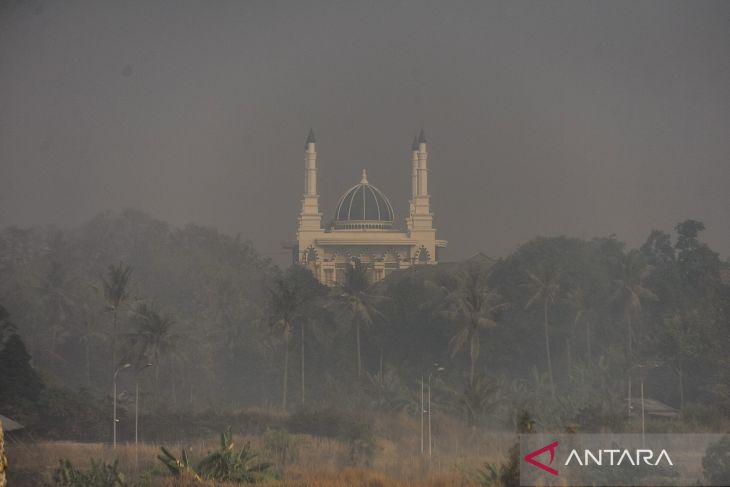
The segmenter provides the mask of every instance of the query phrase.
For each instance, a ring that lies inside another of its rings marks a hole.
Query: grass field
[[[488,433],[471,430],[457,424],[439,425],[439,436],[435,435],[431,460],[420,452],[420,425],[411,418],[399,417],[379,426],[384,434],[376,434],[373,453],[364,461],[353,462],[351,445],[342,440],[306,435],[286,435],[286,453],[277,450],[282,443],[272,442],[266,434],[257,436],[235,436],[236,447],[250,441],[262,460],[271,461],[280,473],[280,480],[265,484],[280,487],[366,486],[370,487],[475,485],[468,480],[485,462],[500,463],[516,438],[511,433]],[[86,468],[92,459],[102,459],[108,462],[118,459],[120,467],[130,485],[151,486],[196,485],[200,484],[171,477],[162,463],[157,459],[160,445],[141,442],[137,448],[131,443],[118,444],[116,450],[108,443],[48,442],[22,438],[9,441],[7,446],[11,487],[40,486],[51,483],[51,477],[61,458],[69,459],[75,466]],[[163,445],[177,456],[184,446],[192,460],[197,460],[218,446],[218,438],[212,437],[183,443]]]

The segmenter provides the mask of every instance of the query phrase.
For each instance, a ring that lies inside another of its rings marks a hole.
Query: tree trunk
[[[382,346],[380,352],[379,371],[381,385],[382,384],[384,383],[383,368],[383,357]]]
[[[629,371],[628,384],[628,401],[627,399],[628,407],[628,416],[630,420],[632,409],[632,381],[631,376]]]
[[[586,320],[586,337],[587,353],[588,363],[592,363],[591,339],[590,330],[590,320]]]
[[[305,370],[304,365],[305,359],[304,355],[305,351],[304,340],[304,326],[301,326],[301,400],[302,406],[305,402]]]
[[[51,327],[52,331],[51,343],[51,347],[50,351],[52,355],[55,355],[55,349],[57,338],[57,331],[58,329],[56,325],[55,325]]]
[[[173,410],[177,410],[177,401],[176,392],[177,388],[176,383],[176,372],[174,364],[172,360],[170,362],[171,377],[172,385],[172,394]]]
[[[154,351],[153,353],[155,373],[155,393],[159,403],[160,393],[159,379],[160,371],[160,356],[158,352]]]
[[[360,329],[360,324],[358,319],[356,322],[356,334],[357,356],[357,364],[358,378],[360,378],[362,370],[361,356],[361,352]]]
[[[684,404],[684,397],[683,374],[683,370],[681,364],[678,371],[679,381],[680,402],[680,406],[679,410],[680,416],[681,418],[683,416]]]
[[[89,389],[91,385],[90,370],[90,354],[89,345],[88,340],[89,342],[89,338],[87,335],[85,342],[85,363],[86,381],[86,385]]]
[[[116,306],[113,311],[112,341],[111,345],[112,351],[112,374],[116,369],[117,365],[116,352],[117,317],[117,311]]]
[[[628,325],[627,329],[628,349],[629,355],[633,354],[632,353],[632,322],[630,314],[627,317],[627,325]]]
[[[288,370],[288,338],[285,338],[284,343],[285,348],[284,353],[284,362],[283,381],[282,404],[282,410],[286,412],[287,406],[287,392]]]
[[[555,390],[553,378],[553,373],[551,357],[549,338],[548,325],[548,304],[547,300],[544,300],[544,326],[545,338],[546,350],[548,369],[549,382],[551,391],[552,398],[555,399]]]
[[[572,369],[572,356],[571,343],[571,339],[569,336],[566,340],[566,357],[568,373],[570,373]]]

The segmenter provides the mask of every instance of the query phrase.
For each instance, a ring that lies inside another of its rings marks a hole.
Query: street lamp
[[[644,392],[644,380],[650,369],[659,367],[659,363],[655,361],[642,364],[636,364],[632,366],[629,375],[629,384],[631,384],[631,370],[639,370],[640,386],[641,414],[641,427],[642,447],[644,446],[645,440],[645,415]],[[631,409],[631,405],[629,405],[629,412]],[[629,392],[629,402],[630,400],[630,390]]]
[[[122,370],[127,368],[131,366],[130,362],[122,365],[116,369],[113,375],[113,448],[116,449],[116,442],[117,434],[116,434],[118,418],[117,417],[117,409],[116,405],[117,395],[117,390],[116,381],[118,373]]]
[[[434,364],[435,370],[432,370],[428,377],[428,446],[429,460],[431,459],[432,453],[432,432],[431,423],[432,425],[431,416],[431,378],[435,373],[444,371],[446,369],[436,363]]]
[[[428,408],[426,411],[424,404],[424,379],[422,374],[421,379],[421,454],[424,454],[424,414],[428,412],[428,453],[430,458],[432,454],[432,445],[431,422],[431,379],[434,373],[443,371],[446,369],[435,362],[431,371],[428,376],[428,385],[427,394]]]
[[[138,431],[139,391],[139,374],[145,369],[152,366],[152,363],[148,363],[136,371],[135,379],[135,468],[137,468],[138,460]]]
[[[421,425],[420,432],[421,434],[420,439],[421,455],[423,455],[424,451],[424,393],[424,385],[423,374],[421,377],[421,416]]]

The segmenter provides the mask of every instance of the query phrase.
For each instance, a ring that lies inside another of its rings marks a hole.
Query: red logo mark
[[[555,456],[555,449],[558,445],[558,441],[554,441],[554,442],[530,453],[525,456],[524,460],[529,463],[555,476],[558,476],[558,471],[548,466],[550,463],[551,465],[553,461]],[[546,451],[550,451],[550,459],[547,466],[544,464],[534,459],[535,457],[540,455],[546,452]]]

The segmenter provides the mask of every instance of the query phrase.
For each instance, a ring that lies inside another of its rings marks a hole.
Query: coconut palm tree
[[[642,300],[658,300],[658,296],[645,285],[650,270],[643,255],[637,250],[630,250],[623,258],[619,266],[620,276],[614,280],[616,288],[614,296],[620,303],[623,309],[623,314],[627,329],[627,348],[630,356],[633,352],[633,346],[634,336],[633,323],[640,323],[642,311]]]
[[[493,411],[506,401],[506,397],[503,396],[503,391],[506,386],[500,379],[493,379],[482,373],[477,373],[472,383],[468,383],[461,391],[452,391],[454,398],[454,402],[453,406],[456,412],[466,419],[469,424],[473,426],[477,423],[480,417],[493,413]]]
[[[102,277],[102,289],[107,305],[107,310],[112,312],[112,329],[111,333],[112,363],[113,368],[118,367],[116,355],[117,351],[118,319],[118,314],[122,306],[130,298],[129,285],[132,271],[131,267],[120,262],[119,264],[109,266],[105,277]]]
[[[159,383],[160,369],[163,358],[172,359],[176,352],[181,336],[172,332],[176,322],[171,316],[159,313],[152,304],[142,303],[134,311],[135,330],[128,336],[133,345],[137,350],[137,359],[140,365],[144,359],[153,363],[156,387],[159,393]]]
[[[270,327],[281,335],[284,345],[284,363],[282,393],[282,409],[286,411],[287,405],[288,379],[289,343],[295,326],[300,327],[301,379],[301,399],[303,404],[305,395],[304,366],[304,329],[307,323],[311,322],[315,312],[315,308],[319,298],[327,291],[314,277],[308,270],[300,266],[292,266],[285,275],[275,281],[270,298]]]
[[[474,380],[476,363],[480,354],[481,336],[482,331],[495,327],[499,314],[508,307],[508,303],[503,302],[499,293],[487,285],[488,276],[480,266],[471,265],[455,275],[456,285],[446,296],[446,316],[459,327],[457,333],[451,338],[449,346],[453,357],[460,351],[468,347],[470,363],[469,378],[469,384],[473,386]]]
[[[536,303],[541,302],[543,306],[543,314],[544,332],[546,352],[548,371],[548,375],[552,397],[555,399],[555,389],[552,364],[549,335],[549,323],[548,319],[549,307],[557,301],[560,289],[559,280],[560,275],[559,271],[551,266],[543,265],[537,273],[526,271],[531,281],[532,289],[532,295],[524,308],[529,308]]]
[[[86,383],[87,387],[91,387],[91,354],[92,342],[95,340],[101,340],[105,338],[105,334],[100,332],[97,328],[96,316],[91,310],[87,303],[82,303],[77,322],[77,331],[79,342],[83,344],[84,348],[85,368]]]
[[[384,315],[378,309],[379,304],[385,297],[373,294],[369,286],[367,265],[363,264],[359,259],[355,258],[352,263],[347,266],[344,276],[344,282],[338,286],[335,296],[336,301],[349,317],[355,328],[356,342],[357,374],[359,379],[362,375],[361,338],[361,328],[372,326],[376,318],[385,319]]]
[[[565,300],[572,309],[575,314],[570,336],[568,337],[567,348],[569,355],[571,349],[573,334],[576,328],[582,324],[585,324],[586,350],[586,356],[589,363],[592,363],[591,325],[594,314],[594,310],[589,293],[583,288],[579,286],[570,290],[566,293]]]

